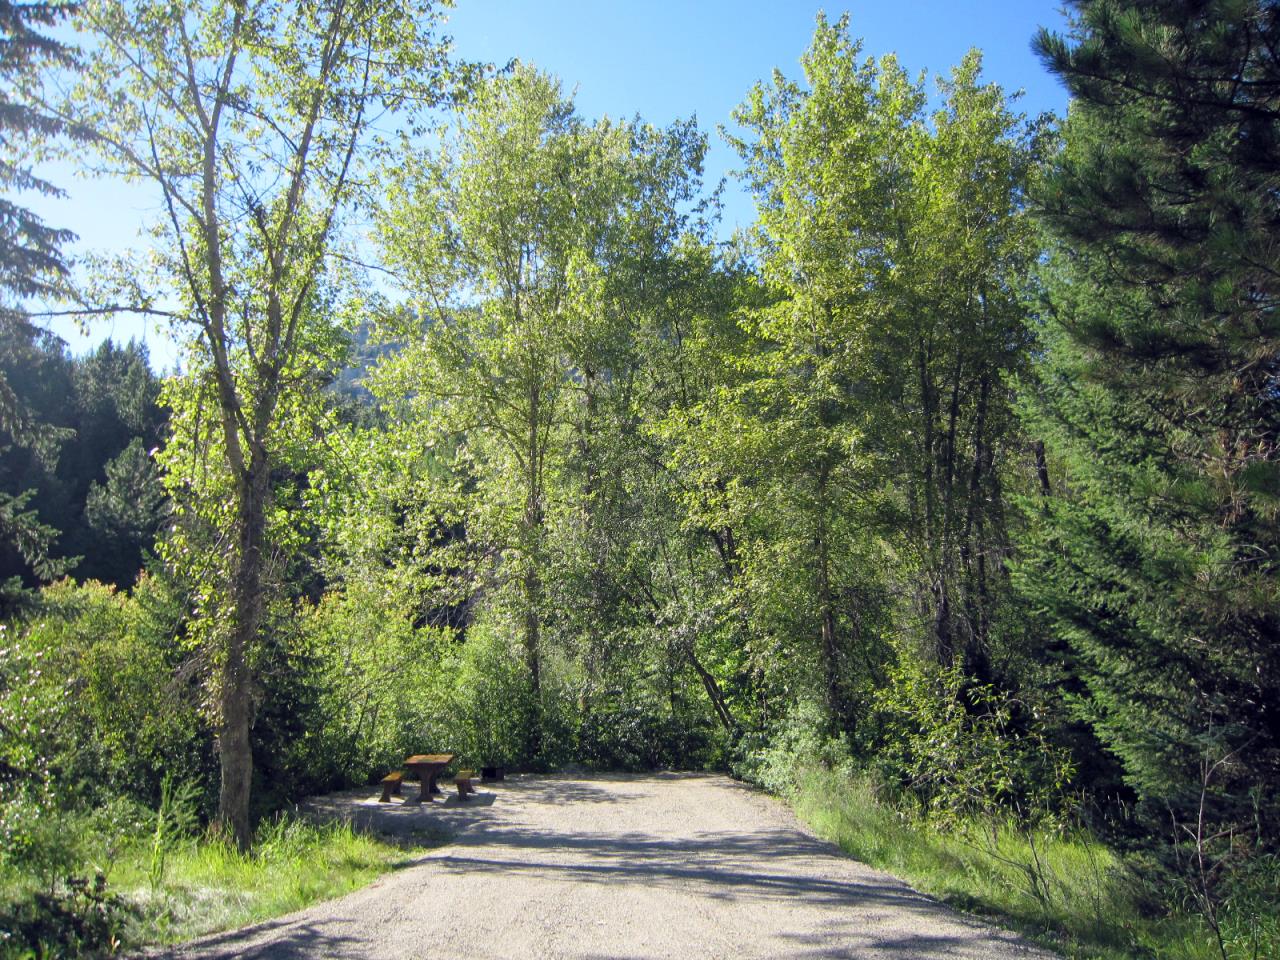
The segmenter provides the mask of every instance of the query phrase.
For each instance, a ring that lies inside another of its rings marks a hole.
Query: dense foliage
[[[132,342],[122,348],[109,341],[84,357],[68,357],[63,346],[49,336],[30,342],[21,331],[13,331],[0,347],[0,371],[26,411],[53,433],[53,439],[41,449],[26,447],[10,434],[8,445],[0,453],[0,483],[6,493],[30,492],[25,505],[54,530],[49,552],[76,576],[127,588],[134,582],[165,515],[166,499],[155,455],[166,433],[166,416],[159,403],[160,379],[150,370],[146,348]],[[13,545],[0,549],[0,578],[15,578],[32,587],[40,571]]]
[[[1279,798],[1264,787],[1280,779],[1280,660],[1277,577],[1280,410],[1275,385],[1277,326],[1275,155],[1280,135],[1280,71],[1272,55],[1280,24],[1271,6],[1243,12],[1240,4],[1165,4],[1142,10],[1087,3],[1081,9],[1088,37],[1074,49],[1045,36],[1040,49],[1076,95],[1061,151],[1038,194],[1053,245],[1045,276],[1042,340],[1045,350],[1027,406],[1063,476],[1046,498],[1023,587],[1050,611],[1055,632],[1072,647],[1072,669],[1088,689],[1086,710],[1144,802],[1184,823],[1197,818],[1201,788],[1210,787],[1213,819],[1275,839]]]
[[[1075,96],[1068,119],[1025,118],[972,52],[945,77],[912,77],[894,57],[866,58],[847,21],[820,18],[797,80],[778,72],[746,93],[730,137],[759,213],[751,230],[719,243],[715,196],[701,182],[706,140],[695,124],[583,119],[557,80],[524,63],[489,72],[454,65],[409,5],[234,5],[199,11],[105,0],[87,5],[84,26],[103,33],[70,100],[41,108],[83,123],[108,162],[156,185],[166,216],[150,268],[96,279],[80,292],[80,309],[150,309],[192,334],[181,368],[160,383],[135,345],[76,358],[20,329],[5,335],[0,370],[46,437],[0,450],[0,490],[38,522],[73,578],[23,594],[0,639],[0,880],[21,876],[45,907],[12,909],[75,949],[120,928],[76,926],[80,908],[128,911],[95,882],[61,826],[89,810],[122,846],[212,819],[246,846],[256,821],[305,794],[374,781],[408,753],[450,750],[467,766],[725,769],[782,793],[819,782],[847,791],[932,864],[929,829],[1024,883],[1039,924],[1060,926],[1087,949],[1150,949],[1151,924],[1097,923],[1055,900],[1052,856],[1090,856],[1094,895],[1113,890],[1126,911],[1175,912],[1186,956],[1262,956],[1269,948],[1280,813],[1275,279],[1276,15],[1269,2],[1077,3],[1072,35],[1035,41]],[[369,283],[344,245],[357,212],[370,218],[386,284]],[[439,105],[457,80],[453,108],[429,137],[406,103]],[[56,572],[9,547],[3,571],[35,581]],[[364,109],[377,101],[411,136],[389,141]],[[1089,889],[1081,867],[1060,890]]]
[[[31,94],[40,87],[42,71],[67,66],[74,58],[71,50],[48,32],[66,18],[71,6],[61,3],[16,3],[5,0],[0,5],[0,139],[4,146],[0,156],[0,328],[0,349],[9,368],[27,352],[39,350],[40,329],[30,321],[24,308],[24,299],[55,295],[69,271],[61,246],[74,237],[69,231],[49,225],[19,202],[25,195],[59,196],[59,188],[35,172],[32,157],[47,137],[83,133],[40,107]],[[0,545],[19,554],[23,561],[47,580],[57,576],[66,568],[55,558],[51,543],[57,532],[29,504],[31,491],[5,489],[0,494]],[[0,431],[51,463],[51,449],[60,435],[27,408],[6,377],[0,373]]]
[[[1109,4],[1080,4],[1082,39],[1074,47],[1050,35],[1036,41],[1049,66],[1067,82],[1075,98],[1060,151],[1038,191],[1037,203],[1049,235],[1040,331],[1044,351],[1025,396],[1029,421],[1043,439],[1060,477],[1035,510],[1019,574],[1020,588],[1048,617],[1048,629],[1062,647],[1077,716],[1089,724],[1118,764],[1147,830],[1171,834],[1170,856],[1213,867],[1196,875],[1196,894],[1212,911],[1216,873],[1275,848],[1280,829],[1280,606],[1278,502],[1280,419],[1276,388],[1277,317],[1275,156],[1280,135],[1280,71],[1274,58],[1280,23],[1273,4],[1209,3]]]

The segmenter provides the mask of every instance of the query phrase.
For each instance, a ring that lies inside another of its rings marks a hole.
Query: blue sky
[[[713,184],[732,170],[735,158],[716,133],[755,81],[767,78],[775,66],[793,78],[800,74],[798,59],[808,44],[820,5],[784,0],[653,2],[606,0],[459,0],[447,28],[459,57],[502,64],[517,56],[561,77],[585,117],[636,115],[660,126],[693,115],[712,138],[706,180]],[[831,18],[850,12],[852,35],[863,38],[865,55],[877,56],[894,51],[909,72],[946,73],[972,46],[983,50],[985,75],[1010,90],[1026,91],[1020,107],[1029,114],[1066,111],[1066,93],[1030,52],[1029,41],[1039,25],[1061,28],[1064,20],[1057,2],[1002,0],[899,0],[895,3],[864,0],[825,8]],[[156,212],[156,199],[145,191],[115,183],[94,183],[57,176],[69,195],[65,200],[37,205],[49,223],[74,230],[82,238],[72,251],[118,249],[143,243],[138,233]],[[152,321],[121,316],[95,324],[85,338],[69,323],[55,323],[53,328],[79,352],[109,336],[145,338],[157,367],[172,367],[174,349]],[[725,232],[750,221],[753,208],[731,181],[726,191]]]

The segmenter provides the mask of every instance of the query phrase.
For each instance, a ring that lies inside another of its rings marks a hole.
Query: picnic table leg
[[[432,797],[441,793],[436,784],[436,779],[440,771],[436,770],[420,776],[420,791],[418,799],[418,803],[430,803]]]

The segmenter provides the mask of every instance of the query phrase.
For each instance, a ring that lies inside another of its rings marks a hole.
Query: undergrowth
[[[53,882],[39,882],[29,874],[7,873],[0,876],[0,960],[110,953],[141,945],[171,943],[264,920],[355,890],[387,871],[406,864],[415,850],[383,841],[342,824],[319,825],[294,817],[281,817],[262,824],[251,852],[241,853],[224,840],[205,835],[163,835],[163,831],[139,832],[110,853],[110,860],[88,860]],[[157,851],[157,835],[165,848]]]
[[[968,820],[942,828],[898,810],[879,798],[868,779],[816,767],[800,774],[789,796],[799,816],[824,838],[833,841],[852,857],[901,877],[920,890],[961,909],[1005,924],[1052,948],[1078,960],[1118,960],[1136,958],[1167,960],[1259,960],[1280,956],[1280,924],[1276,909],[1277,871],[1267,870],[1230,900],[1221,918],[1223,945],[1201,916],[1191,910],[1168,909],[1169,891],[1149,888],[1114,852],[1086,831],[1030,830],[1008,822]]]

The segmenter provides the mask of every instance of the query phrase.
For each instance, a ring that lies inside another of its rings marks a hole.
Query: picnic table
[[[421,783],[420,792],[415,803],[430,802],[430,797],[441,793],[436,784],[436,779],[452,760],[454,755],[450,754],[436,754],[434,755],[415,755],[408,758],[404,761],[404,767],[418,776]]]

